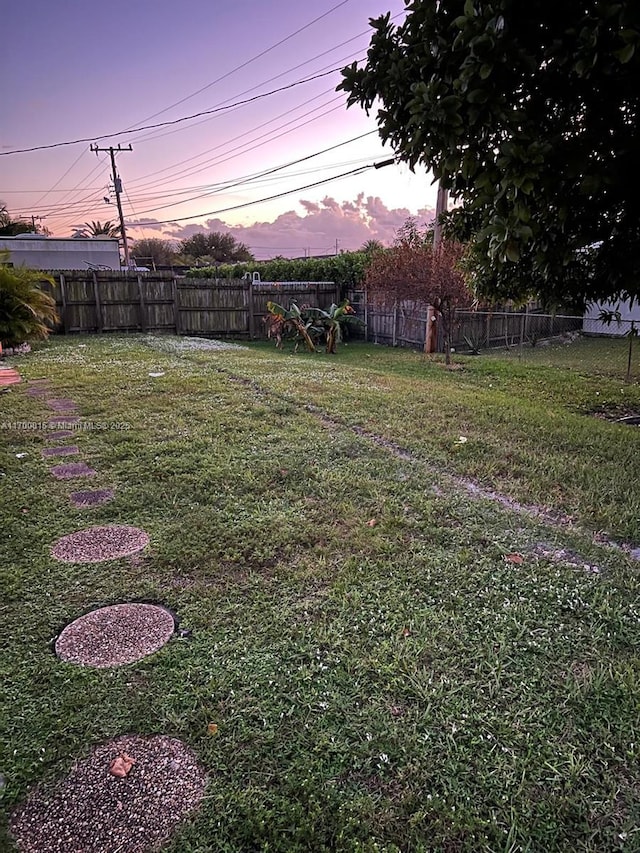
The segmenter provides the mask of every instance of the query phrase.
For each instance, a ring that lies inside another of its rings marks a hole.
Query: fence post
[[[368,342],[369,338],[369,323],[368,306],[367,291],[365,287],[364,294],[364,330],[365,342]]]
[[[527,310],[526,305],[524,311],[521,317],[520,339],[519,346],[519,358],[522,358],[523,354],[524,340],[525,339]]]
[[[425,340],[424,351],[427,353],[433,353],[437,351],[437,315],[433,306],[428,304],[427,309],[427,316],[425,332]]]
[[[67,334],[68,316],[66,294],[66,283],[64,274],[60,272],[59,277],[61,295],[62,309],[62,321],[63,333]]]
[[[629,339],[628,358],[627,365],[626,382],[629,383],[631,378],[632,356],[633,343],[633,339],[636,333],[635,325],[635,321],[631,320],[631,326],[629,332]]]
[[[95,271],[92,271],[93,285],[97,326],[97,330],[100,334],[103,330],[103,318],[99,294],[99,290],[97,276]]]
[[[141,331],[146,334],[148,322],[147,323],[146,308],[141,277],[138,273],[137,278],[137,283],[139,299],[139,318]]]
[[[252,341],[255,337],[255,318],[254,313],[255,309],[254,302],[254,291],[252,278],[247,279],[247,290],[248,320],[248,327],[249,337]]]
[[[398,301],[394,302],[393,317],[392,340],[392,346],[396,348],[397,342],[397,302]]]
[[[179,299],[179,293],[178,288],[177,279],[174,275],[172,278],[172,288],[173,308],[174,316],[175,334],[180,335],[180,322]]]

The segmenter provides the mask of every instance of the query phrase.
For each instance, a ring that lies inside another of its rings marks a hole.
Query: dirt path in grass
[[[524,504],[510,497],[473,480],[436,467],[432,461],[427,461],[385,437],[360,427],[347,423],[312,404],[300,404],[295,398],[268,390],[255,381],[218,366],[217,371],[225,375],[232,381],[251,388],[258,396],[264,399],[274,398],[303,409],[318,419],[325,428],[346,430],[360,437],[387,451],[396,458],[426,468],[431,476],[436,476],[453,488],[465,492],[472,498],[496,503],[508,511],[540,521],[553,528],[567,531],[571,530],[590,537],[596,543],[623,553],[635,560],[640,561],[640,546],[624,542],[618,542],[602,534],[596,534],[577,525],[570,516],[538,505]]]

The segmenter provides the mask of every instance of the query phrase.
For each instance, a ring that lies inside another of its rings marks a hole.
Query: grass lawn
[[[49,376],[55,396],[75,399],[85,421],[129,427],[77,431],[81,458],[100,473],[91,483],[53,480],[41,430],[11,428],[12,423],[48,421],[46,404],[19,386],[0,396],[3,628],[0,785],[6,815],[37,782],[57,779],[96,744],[125,733],[170,735],[191,746],[210,777],[204,804],[166,850],[183,853],[255,851],[351,851],[361,853],[440,851],[636,851],[640,849],[640,688],[638,567],[629,550],[640,547],[640,430],[601,417],[640,411],[640,385],[623,383],[624,355],[615,376],[564,348],[561,367],[546,349],[535,361],[485,356],[464,358],[452,372],[420,354],[353,343],[332,357],[279,351],[261,344],[219,351],[180,348],[176,338],[63,337],[14,362],[25,379]],[[143,662],[101,671],[60,662],[51,646],[62,626],[97,606],[126,601],[156,601],[172,609],[185,633]],[[95,524],[132,524],[148,532],[151,544],[143,556],[87,565],[56,562],[48,551],[57,538]],[[114,501],[91,509],[73,509],[67,495],[87,486],[115,488]],[[0,849],[14,849],[0,832]]]

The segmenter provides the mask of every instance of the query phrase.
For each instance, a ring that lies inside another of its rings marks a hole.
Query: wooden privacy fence
[[[288,307],[291,301],[325,308],[339,299],[339,288],[333,282],[299,282],[273,283],[244,280],[204,280],[179,278],[170,273],[140,273],[97,271],[56,271],[49,273],[56,281],[56,286],[42,285],[55,297],[61,321],[58,331],[67,333],[108,332],[124,331],[161,332],[199,336],[265,337],[265,330],[261,319],[267,314],[267,301],[275,301]]]

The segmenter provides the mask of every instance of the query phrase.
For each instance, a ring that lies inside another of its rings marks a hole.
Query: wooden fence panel
[[[232,280],[225,282],[206,280],[185,279],[178,284],[178,300],[180,316],[180,333],[190,335],[220,334],[236,336],[249,334],[250,292],[249,282]]]

